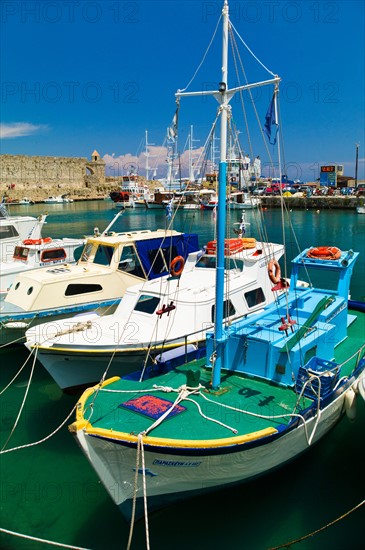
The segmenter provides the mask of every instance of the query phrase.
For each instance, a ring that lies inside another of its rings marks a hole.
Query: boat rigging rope
[[[278,550],[282,548],[287,548],[302,541],[314,536],[332,526],[346,517],[358,509],[365,504],[365,500],[364,500],[358,504],[354,507],[334,520],[330,522],[324,526],[310,533],[299,538],[278,546],[268,548],[268,550]]]
[[[222,18],[222,14],[221,14],[218,20],[217,24],[210,42],[204,54],[202,59],[193,76],[187,85],[183,89],[179,90],[179,92],[183,92],[187,90],[195,78],[200,69],[203,64],[211,46],[213,42],[220,24],[221,18]]]
[[[257,57],[248,46],[244,41],[230,20],[229,22],[230,26],[234,31],[245,47],[254,58],[268,73],[274,77],[276,77],[276,75],[265,66]]]

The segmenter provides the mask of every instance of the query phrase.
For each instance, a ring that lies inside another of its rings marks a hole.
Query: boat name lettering
[[[167,466],[180,467],[196,467],[200,466],[202,462],[201,461],[191,462],[171,461],[157,459],[153,461],[154,466],[155,465]]]

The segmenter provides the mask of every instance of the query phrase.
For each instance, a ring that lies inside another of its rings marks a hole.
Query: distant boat
[[[41,232],[46,219],[46,215],[43,215],[37,218],[30,216],[10,216],[3,202],[0,205],[0,262],[12,259],[15,245],[20,245],[24,239],[38,239],[42,238]]]
[[[365,214],[365,205],[358,205],[356,208],[357,213],[360,214]]]
[[[34,203],[35,202],[26,197],[22,198],[24,199],[16,200],[9,200],[3,203],[3,204],[8,205],[33,205]]]
[[[246,210],[256,208],[261,205],[261,199],[254,197],[252,197],[249,193],[241,191],[237,191],[230,194],[228,198],[228,202],[230,209],[244,209]]]
[[[0,313],[0,344],[6,344],[22,338],[27,328],[48,320],[55,320],[72,315],[92,312],[97,317],[107,311],[111,312],[116,308],[129,286],[165,275],[169,272],[169,251],[186,258],[188,254],[199,249],[197,235],[183,233],[172,230],[143,230],[118,233],[108,231],[88,237],[81,256],[76,265],[62,264],[18,274],[3,302]]]
[[[22,273],[28,273],[38,268],[45,267],[49,268],[58,265],[72,264],[75,263],[75,251],[84,244],[84,239],[62,238],[64,239],[53,239],[49,238],[30,239],[26,239],[20,244],[15,246],[12,258],[4,262],[0,262],[1,283],[0,294],[0,301],[4,300],[13,282],[18,275]]]
[[[70,198],[66,195],[60,195],[58,196],[51,196],[44,200],[43,202],[47,204],[57,204],[68,203],[73,202],[73,199]]]

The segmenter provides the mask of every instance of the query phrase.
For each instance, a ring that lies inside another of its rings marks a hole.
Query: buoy
[[[363,399],[365,402],[365,377],[363,377],[359,379],[354,386],[354,390],[357,396],[359,393],[360,395]]]
[[[346,391],[345,396],[345,408],[346,414],[348,418],[350,421],[354,421],[356,417],[356,394],[352,387],[350,388]]]

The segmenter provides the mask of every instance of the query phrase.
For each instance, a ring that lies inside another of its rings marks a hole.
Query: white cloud
[[[103,156],[103,159],[106,163],[107,174],[116,177],[134,172],[145,177],[146,171],[146,157],[143,152],[137,156],[129,153],[123,155],[109,154],[108,153]],[[167,173],[167,148],[163,146],[149,146],[149,176],[151,179],[156,171],[157,177],[166,177]],[[180,161],[183,177],[188,175],[189,159],[189,151],[184,151],[180,157]],[[193,164],[201,154],[203,148],[193,150]],[[174,160],[174,172],[177,172],[179,167],[179,160]]]
[[[30,123],[22,122],[17,122],[13,123],[0,123],[0,139],[7,139],[20,137],[27,136],[31,135],[45,128],[45,125],[35,125]]]

